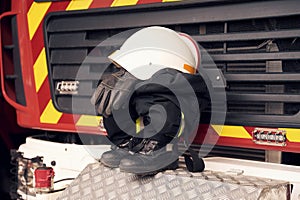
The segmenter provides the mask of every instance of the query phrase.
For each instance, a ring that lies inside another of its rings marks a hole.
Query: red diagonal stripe
[[[41,115],[48,103],[51,98],[50,93],[50,88],[48,79],[46,78],[41,87],[37,95],[38,95],[39,109],[40,109],[39,114]]]
[[[161,0],[140,0],[136,3],[139,4],[144,4],[155,3],[159,3],[163,1]]]
[[[113,0],[94,0],[91,4],[89,8],[99,8],[110,7],[111,3],[112,5]]]
[[[32,51],[33,59],[34,63],[44,46],[44,42],[43,29],[44,20],[42,20],[42,21],[39,25],[31,41]],[[49,8],[46,14],[46,15],[50,12],[65,10],[70,2],[66,1],[62,1],[64,2],[53,2]]]
[[[76,124],[76,123],[80,117],[79,115],[73,114],[75,115],[69,114],[64,113],[58,122],[59,123],[72,124]]]
[[[28,12],[33,2],[33,0],[29,0],[25,1],[26,3],[26,11]]]

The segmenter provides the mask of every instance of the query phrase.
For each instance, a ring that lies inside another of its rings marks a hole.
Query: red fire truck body
[[[47,31],[47,26],[58,17],[57,13],[71,17],[87,13],[99,13],[97,25],[99,31],[104,29],[103,25],[112,29],[125,28],[120,21],[125,20],[128,28],[138,27],[146,25],[160,25],[164,23],[168,26],[179,27],[182,22],[182,29],[188,29],[183,26],[195,26],[190,31],[198,40],[200,44],[218,40],[214,38],[210,41],[209,37],[219,37],[220,41],[224,43],[234,41],[232,37],[237,36],[236,41],[245,42],[245,33],[220,33],[213,35],[205,35],[204,23],[224,23],[228,17],[227,27],[242,20],[268,19],[272,17],[272,9],[263,15],[247,13],[241,19],[240,12],[233,16],[223,16],[219,12],[218,20],[209,18],[208,11],[218,12],[222,6],[213,4],[209,0],[198,4],[200,13],[194,12],[187,16],[183,16],[184,20],[177,22],[176,19],[181,17],[172,15],[184,13],[188,7],[192,7],[193,3],[157,3],[157,1],[93,1],[12,1],[10,10],[1,14],[2,28],[1,70],[2,92],[5,100],[16,109],[18,124],[23,127],[55,131],[79,132],[100,134],[105,132],[99,130],[99,123],[100,117],[95,117],[86,113],[73,113],[64,111],[54,98],[55,89],[51,80],[53,75],[49,79],[49,74],[57,71],[49,72],[51,59],[60,51],[50,53],[51,49],[57,48],[49,46],[49,36],[45,36]],[[220,128],[216,125],[209,126],[209,137],[218,138],[218,144],[231,146],[299,152],[299,130],[294,122],[289,125],[288,118],[297,118],[297,113],[292,115],[278,114],[254,114],[252,118],[259,117],[251,123],[236,120],[236,124],[229,123]],[[285,56],[286,52],[282,52],[252,53],[253,59],[239,47],[243,53],[224,53],[215,55],[216,62],[222,62],[228,65],[236,63],[246,65],[245,62],[249,61],[249,65],[255,65],[254,58],[266,63],[275,62],[284,62],[279,59],[298,60],[296,52],[290,52],[290,56]],[[260,83],[266,87],[286,80],[280,80],[280,76],[285,79],[284,72],[260,72],[254,71],[249,77],[248,81],[244,74],[235,74],[228,71],[224,76],[234,85],[236,80],[255,84]],[[297,98],[296,94],[289,95],[281,92],[280,96],[287,96],[276,100],[276,94],[266,91],[267,96],[259,92],[253,94],[235,93],[228,95],[229,101],[236,95],[240,95],[249,106],[253,103],[252,99],[258,98],[255,102],[265,101],[262,109],[268,110],[273,106],[286,100],[286,104],[294,102],[293,98]],[[290,2],[283,7],[281,13],[273,13],[274,17],[284,20],[287,15],[297,17],[297,6],[293,6]],[[280,31],[285,33],[285,29],[278,31],[263,31],[255,38],[251,35],[250,40],[265,40],[279,37]],[[143,13],[154,19],[144,22],[137,17]],[[246,4],[233,5],[226,3],[225,8],[234,9],[234,6],[244,8]],[[101,40],[83,44],[89,47],[96,46]],[[251,116],[251,111],[240,111],[240,116]],[[275,124],[270,121],[269,126],[265,119],[272,118],[279,122]],[[126,19],[126,13],[135,13],[136,17]],[[154,17],[158,13],[166,18],[160,21]],[[296,38],[295,33],[281,37]],[[281,3],[272,3],[274,9],[279,7]],[[77,48],[74,43],[65,48]],[[76,39],[75,33],[72,38],[68,38],[71,42]],[[270,80],[262,79],[264,75],[271,78]],[[249,5],[255,7],[258,2],[254,2]],[[15,80],[15,89],[12,82],[9,78]],[[76,24],[77,18],[69,22]],[[268,3],[262,3],[262,6],[270,6]],[[261,138],[258,138],[257,133],[261,133]],[[277,133],[278,142],[274,139]],[[194,33],[197,27],[199,33]],[[105,20],[109,20],[109,27]],[[64,65],[73,64],[70,62]],[[243,78],[236,78],[239,75]],[[199,17],[198,21],[193,21]],[[4,28],[9,28],[8,32]],[[261,99],[266,96],[266,100]],[[259,121],[260,117],[264,121]],[[196,141],[200,141],[199,137]]]
[[[228,1],[218,0],[184,1],[180,2],[169,0],[72,0],[3,0],[0,18],[0,67],[2,96],[16,111],[17,124],[25,128],[43,130],[56,134],[71,133],[106,135],[105,129],[101,125],[102,116],[96,116],[92,111],[89,99],[99,80],[99,74],[97,70],[107,63],[104,57],[99,59],[90,54],[94,48],[110,48],[99,45],[107,38],[126,30],[155,25],[163,26],[189,34],[208,52],[224,80],[222,88],[226,94],[226,115],[224,123],[200,124],[197,136],[194,141],[195,145],[206,144],[241,148],[300,153],[300,84],[299,67],[300,53],[299,32],[300,7],[298,1]],[[213,85],[213,89],[221,89]]]

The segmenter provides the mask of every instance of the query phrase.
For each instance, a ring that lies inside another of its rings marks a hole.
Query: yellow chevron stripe
[[[111,5],[111,7],[122,6],[136,5],[138,1],[139,0],[114,0]]]
[[[291,142],[300,142],[300,129],[288,128],[277,128],[280,130],[284,130],[286,131],[286,135],[287,139]]]
[[[40,53],[35,63],[34,64],[33,69],[34,67],[34,72],[35,84],[36,92],[38,92],[42,84],[47,77],[48,73],[46,59],[45,48],[43,48]]]
[[[94,0],[72,0],[69,4],[67,8],[65,9],[68,10],[79,10],[88,9],[90,5],[93,1]]]
[[[28,25],[29,31],[29,36],[30,40],[32,39],[39,25],[43,19],[45,15],[51,4],[51,2],[42,2],[36,3],[38,2],[33,2],[27,14]]]
[[[85,115],[81,115],[79,119],[76,124],[76,126],[83,126],[98,127],[101,119],[103,117],[97,116]]]
[[[240,126],[231,126],[223,125],[225,126],[219,125],[212,125],[212,128],[217,132],[219,136],[228,137],[239,138],[250,139],[252,138],[248,132],[246,131],[244,127]]]
[[[53,105],[52,100],[50,99],[45,109],[40,117],[40,122],[42,123],[57,124],[62,115],[62,113],[56,110],[54,106]]]

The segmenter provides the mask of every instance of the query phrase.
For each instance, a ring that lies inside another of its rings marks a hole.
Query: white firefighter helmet
[[[168,68],[172,68],[187,73],[193,74],[195,73],[200,60],[200,53],[196,42],[188,35],[183,33],[179,33],[165,27],[151,26],[140,30],[131,35],[123,44],[120,49],[109,55],[109,59],[118,66],[122,67],[125,69],[138,79],[145,80],[151,78],[152,75],[161,69]]]

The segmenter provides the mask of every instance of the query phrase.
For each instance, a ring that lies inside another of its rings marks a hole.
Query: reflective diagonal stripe
[[[112,4],[111,3],[111,7],[120,6],[121,6],[136,5],[138,1],[139,0],[114,0]]]
[[[38,2],[33,2],[27,14],[28,25],[29,31],[29,36],[30,40],[32,39],[37,29],[44,17],[51,4],[51,2],[42,2],[36,3]]]
[[[72,0],[66,9],[67,10],[77,10],[88,9],[90,5],[93,1],[94,0]]]
[[[62,115],[62,113],[56,110],[51,99],[50,99],[48,103],[41,116],[40,117],[40,122],[42,123],[57,124]]]
[[[223,125],[225,126],[219,125],[211,125],[213,129],[217,132],[219,136],[228,137],[239,138],[250,139],[252,138],[248,132],[246,131],[244,127],[240,126],[231,126]]]
[[[36,92],[38,92],[42,84],[47,77],[48,73],[46,59],[45,48],[43,48],[38,57],[35,63],[34,64],[33,69],[34,67],[34,74],[35,82]]]
[[[139,134],[140,131],[144,129],[143,117],[140,117],[136,119],[136,124],[135,122],[136,126],[136,134]]]
[[[141,122],[142,118],[140,117],[136,119],[136,133],[139,133],[141,130]]]
[[[286,131],[286,135],[287,139],[291,142],[300,142],[300,129],[288,128],[277,128],[280,130],[284,130]]]
[[[101,119],[103,117],[98,116],[84,115],[82,115],[79,119],[76,124],[76,126],[85,126],[98,127]]]
[[[185,113],[181,112],[181,120],[179,129],[177,135],[178,138],[181,136],[184,130],[185,126],[185,119],[184,114]]]

